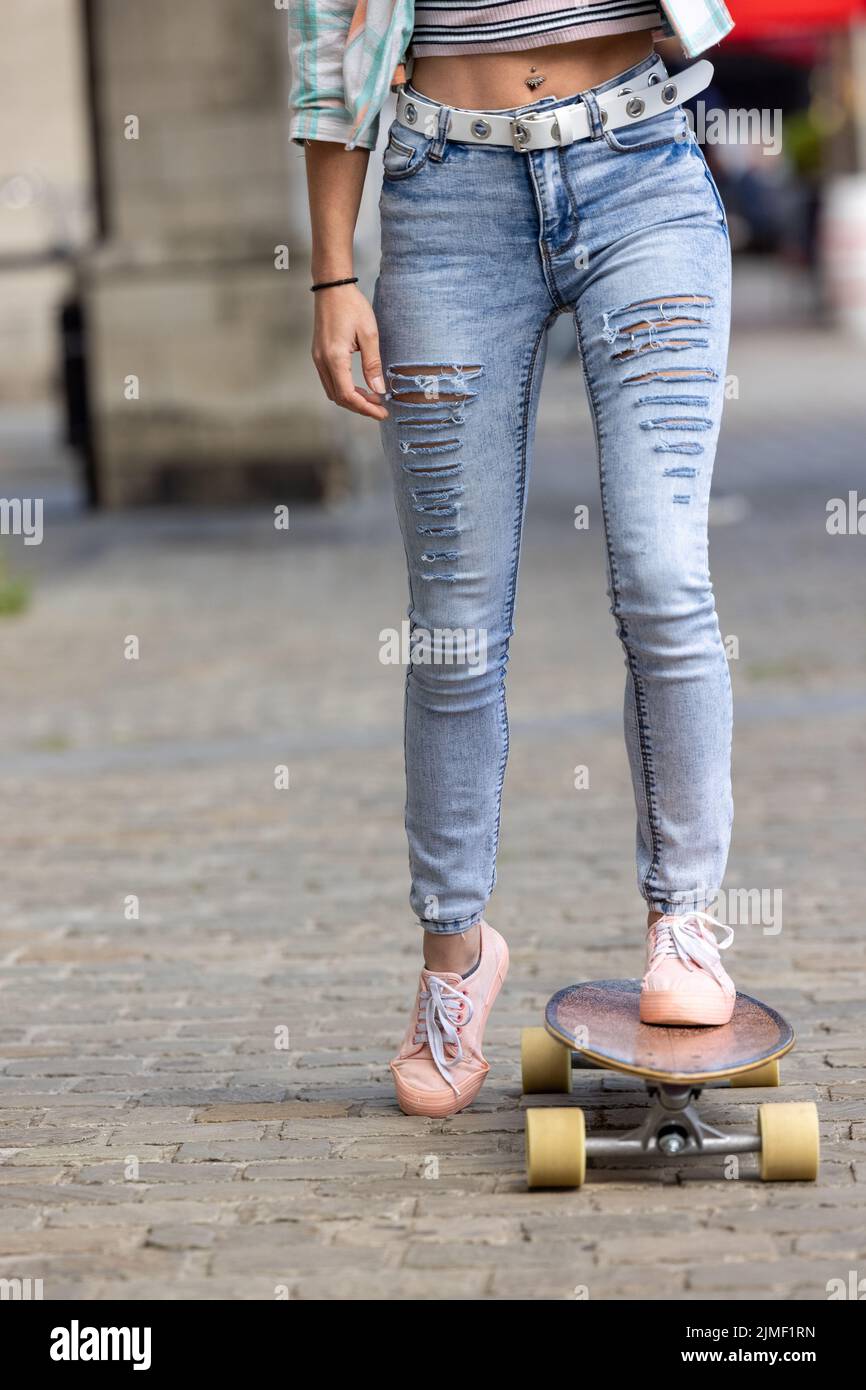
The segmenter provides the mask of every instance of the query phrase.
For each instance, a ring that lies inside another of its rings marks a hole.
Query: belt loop
[[[585,104],[588,114],[591,138],[595,140],[603,138],[604,132],[602,117],[598,101],[594,91],[591,89],[579,94],[581,101]]]
[[[438,162],[442,160],[444,153],[444,149],[451,121],[452,110],[445,106],[439,108],[437,131],[429,155],[430,159]]]

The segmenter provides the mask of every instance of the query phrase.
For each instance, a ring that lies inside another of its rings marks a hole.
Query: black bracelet
[[[311,291],[314,292],[328,288],[358,283],[358,276],[327,282],[323,282],[315,284],[310,287]]]

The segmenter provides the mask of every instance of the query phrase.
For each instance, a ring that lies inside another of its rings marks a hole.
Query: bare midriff
[[[411,78],[412,86],[422,95],[451,106],[485,110],[528,105],[544,97],[563,98],[603,83],[653,53],[653,42],[649,31],[638,31],[510,52],[418,57]],[[532,87],[526,86],[528,79],[537,84]]]

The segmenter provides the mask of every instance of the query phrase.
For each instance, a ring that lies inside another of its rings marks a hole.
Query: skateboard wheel
[[[526,1112],[526,1158],[527,1180],[529,1188],[578,1188],[585,1181],[585,1125],[583,1112],[577,1108],[531,1109]]]
[[[820,1140],[817,1108],[812,1102],[789,1102],[778,1104],[763,1104],[758,1107],[759,1132],[761,1140],[760,1175],[763,1181],[813,1181],[818,1175]]]
[[[523,1028],[521,1037],[522,1090],[524,1094],[570,1093],[572,1089],[571,1053],[567,1047],[555,1039],[542,1027]]]
[[[761,1066],[736,1074],[730,1078],[731,1087],[768,1088],[775,1088],[780,1086],[780,1065],[778,1059],[774,1059]]]

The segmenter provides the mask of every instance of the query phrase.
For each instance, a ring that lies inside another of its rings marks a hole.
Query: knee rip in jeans
[[[706,348],[710,341],[703,331],[709,321],[708,312],[715,304],[711,296],[700,294],[676,294],[643,299],[602,314],[602,337],[611,349],[613,362],[630,362],[652,355]],[[665,394],[657,390],[656,394],[642,395],[634,403],[639,407],[666,407],[675,412],[668,415],[655,412],[639,423],[643,431],[659,431],[666,435],[698,434],[713,429],[715,423],[705,413],[685,414],[683,407],[706,413],[710,404],[709,396],[673,392]],[[621,380],[623,386],[686,384],[718,380],[718,373],[708,366],[678,366],[674,367],[655,366],[632,372]],[[700,440],[661,437],[652,445],[655,453],[697,456],[705,451]],[[681,466],[665,468],[661,476],[673,478],[695,478],[697,468]],[[691,501],[689,493],[673,493],[670,500],[684,506]]]
[[[413,509],[425,519],[416,525],[416,532],[435,541],[457,536],[462,529],[457,523],[463,487],[456,482],[466,465],[460,460],[442,461],[442,457],[458,453],[464,444],[454,431],[466,424],[466,409],[478,396],[468,383],[482,375],[483,367],[479,364],[395,364],[387,368],[389,386],[388,397],[400,413],[395,414],[394,422],[404,433],[398,440],[399,451],[404,455],[403,470],[414,479],[434,481],[438,486],[412,488]],[[459,550],[430,548],[421,553],[418,575],[423,581],[455,582],[459,575],[453,570],[442,570],[442,564],[452,564],[460,558]]]

